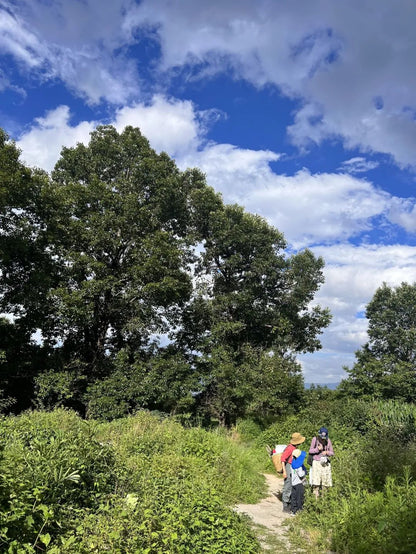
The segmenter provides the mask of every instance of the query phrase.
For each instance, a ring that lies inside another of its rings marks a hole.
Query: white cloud
[[[347,175],[329,174],[311,174],[305,169],[292,176],[273,176],[266,187],[258,188],[248,197],[248,205],[267,217],[284,232],[290,242],[297,247],[306,246],[317,243],[348,239],[372,228],[371,218],[384,213],[389,200],[389,195],[377,190],[369,183]]]
[[[394,223],[400,226],[410,233],[416,233],[416,207],[414,199],[408,199],[394,198],[391,203],[389,215],[389,219]]]
[[[115,126],[120,131],[127,125],[138,127],[150,142],[152,147],[158,151],[166,151],[172,156],[180,156],[197,149],[204,134],[204,130],[200,123],[200,118],[204,116],[197,113],[193,104],[189,101],[169,100],[157,94],[149,104],[137,103],[130,107],[124,107],[117,111],[115,119]]]
[[[320,142],[329,137],[341,137],[347,147],[357,147],[364,151],[377,151],[392,155],[400,165],[415,165],[414,154],[416,143],[415,99],[416,77],[413,67],[416,54],[416,44],[414,40],[414,5],[406,0],[399,0],[393,5],[388,0],[338,3],[329,0],[286,2],[216,1],[205,3],[184,0],[178,5],[165,0],[143,0],[130,14],[130,26],[150,25],[157,26],[163,53],[162,64],[165,69],[185,65],[203,67],[202,76],[209,67],[214,71],[232,71],[234,76],[247,79],[258,86],[273,82],[287,95],[304,99],[304,105],[298,112],[289,133],[295,143],[303,147],[311,141]]]
[[[13,15],[8,10],[0,8],[0,47],[3,52],[9,52],[19,60],[24,63],[30,68],[33,68],[41,65],[46,53],[46,49],[40,40],[32,33],[25,28],[25,23],[18,17]]]
[[[197,166],[205,173],[209,184],[222,193],[226,202],[246,202],[249,194],[258,187],[266,187],[272,175],[269,163],[278,160],[280,155],[269,150],[253,150],[240,148],[234,145],[209,143],[204,148],[190,152],[186,155],[178,159],[178,165],[182,168]]]
[[[213,116],[210,111],[197,112],[192,102],[169,99],[156,95],[149,104],[139,103],[117,110],[113,121],[109,121],[121,132],[127,125],[138,126],[156,151],[166,151],[172,156],[176,156],[179,160],[187,156],[190,152],[194,153],[200,148],[205,136],[207,122]],[[32,126],[27,129],[20,137],[17,143],[22,152],[22,158],[28,165],[40,167],[48,171],[52,170],[59,157],[62,146],[70,147],[79,142],[87,144],[89,140],[89,134],[101,121],[83,121],[75,125],[70,122],[71,116],[69,107],[63,105],[47,112],[45,116],[36,118]],[[250,150],[252,158],[258,155]]]
[[[325,271],[325,281],[317,296],[317,300],[324,305],[329,301],[333,304],[333,313],[342,318],[362,312],[378,287],[384,282],[391,286],[397,286],[403,281],[414,282],[416,273],[416,247],[397,244],[385,246],[373,244],[356,246],[346,243],[328,246],[317,246],[313,248],[314,252],[324,258],[326,264]]]
[[[289,243],[296,248],[335,241],[342,241],[357,237],[364,232],[371,232],[376,225],[381,229],[380,218],[387,232],[391,227],[391,222],[410,232],[415,232],[416,220],[415,199],[406,199],[395,197],[377,188],[369,181],[345,174],[332,173],[312,174],[305,169],[292,176],[279,175],[272,171],[270,163],[279,159],[280,155],[268,150],[249,150],[226,144],[207,144],[204,148],[177,159],[181,167],[198,166],[206,173],[209,184],[222,193],[226,202],[237,202],[245,206],[249,211],[260,214],[265,217],[284,234]]]
[[[22,160],[28,165],[41,168],[47,171],[51,171],[59,157],[59,155],[63,146],[70,147],[79,142],[88,143],[89,139],[89,134],[95,127],[97,123],[84,121],[74,126],[70,125],[70,114],[68,106],[61,106],[50,111],[43,117],[36,118],[34,125],[28,131],[23,134],[17,142],[17,146],[22,150]]]
[[[119,49],[131,43],[131,38],[123,27],[125,15],[132,3],[128,0],[123,1],[101,2],[94,0],[61,1],[53,3],[36,0],[26,1],[20,0],[16,2],[5,1],[0,9],[0,46],[3,52],[9,53],[24,67],[30,70],[30,75],[43,80],[60,78],[70,90],[83,97],[91,104],[98,103],[102,98],[115,104],[124,102],[133,96],[141,95],[136,62],[128,59]]]
[[[344,161],[339,169],[348,173],[354,174],[359,173],[363,173],[368,171],[374,169],[379,166],[378,162],[368,160],[362,157],[354,157]]]

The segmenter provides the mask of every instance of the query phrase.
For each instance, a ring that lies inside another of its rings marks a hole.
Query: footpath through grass
[[[290,539],[293,548],[302,548],[309,553],[328,551],[346,554],[383,554],[416,552],[416,528],[413,523],[416,505],[416,406],[392,402],[324,401],[263,429],[251,421],[240,422],[236,429],[240,439],[221,429],[209,431],[199,428],[186,428],[173,420],[145,412],[108,423],[82,420],[72,411],[34,412],[1,418],[0,453],[0,552],[11,554],[89,554],[109,552],[113,554],[260,553],[260,545],[247,521],[232,510],[234,504],[256,502],[266,494],[262,471],[275,471],[265,452],[265,444],[284,443],[293,431],[301,431],[306,437],[305,450],[322,422],[328,426],[335,453],[332,464],[334,487],[317,502],[308,490],[304,510],[291,524]]]

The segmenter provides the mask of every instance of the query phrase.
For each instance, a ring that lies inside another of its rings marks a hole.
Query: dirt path
[[[257,529],[259,538],[265,552],[272,549],[275,553],[284,552],[291,548],[287,535],[287,528],[284,522],[290,515],[282,511],[281,493],[283,486],[283,479],[271,474],[264,474],[268,487],[268,496],[256,504],[241,504],[236,506],[235,510],[239,513],[247,514],[252,520]]]

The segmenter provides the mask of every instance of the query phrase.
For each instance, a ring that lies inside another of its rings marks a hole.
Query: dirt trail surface
[[[254,524],[262,526],[267,529],[267,535],[272,535],[282,543],[286,552],[290,545],[287,536],[287,528],[284,522],[291,515],[283,512],[283,505],[280,499],[283,486],[283,479],[274,475],[264,474],[268,487],[268,496],[256,504],[240,504],[235,507],[236,512],[247,514],[252,520]],[[261,535],[260,540],[266,551],[268,547],[263,543]]]

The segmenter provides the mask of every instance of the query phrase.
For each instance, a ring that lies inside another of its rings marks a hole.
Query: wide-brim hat
[[[291,437],[290,444],[294,445],[298,445],[303,443],[305,441],[305,437],[300,434],[301,433],[295,432],[297,433],[293,433]]]

